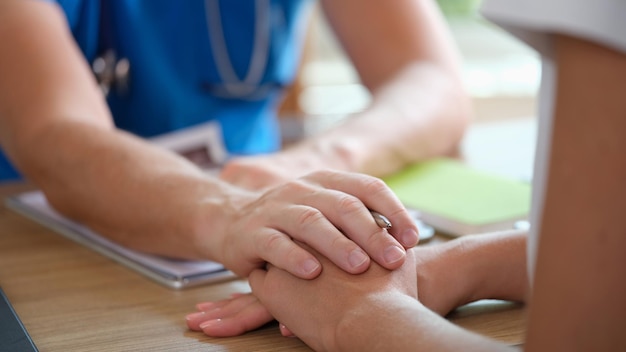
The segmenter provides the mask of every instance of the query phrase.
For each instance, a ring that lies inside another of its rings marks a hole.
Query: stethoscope
[[[104,94],[107,98],[112,90],[116,90],[120,95],[124,95],[128,92],[130,72],[130,61],[126,58],[122,58],[118,60],[113,49],[108,49],[102,54],[94,59],[92,63],[92,70],[95,76],[99,86],[103,94]]]
[[[245,78],[241,79],[235,71],[227,49],[223,28],[219,0],[205,0],[205,12],[207,27],[207,31],[217,72],[222,83],[218,84],[203,84],[203,90],[217,97],[231,99],[258,100],[267,97],[269,93],[277,88],[277,83],[263,83],[262,80],[268,63],[271,37],[271,19],[272,13],[271,0],[255,0],[255,30],[251,58]],[[113,90],[122,96],[128,92],[130,78],[131,64],[127,58],[117,58],[115,51],[109,48],[92,61],[92,70],[103,93],[107,97]],[[109,12],[103,4],[101,20],[104,26],[110,21],[107,17]],[[109,1],[102,1],[105,5]],[[102,31],[108,31],[104,27]],[[105,37],[109,34],[105,33]]]

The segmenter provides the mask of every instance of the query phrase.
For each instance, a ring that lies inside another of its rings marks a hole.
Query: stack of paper
[[[221,264],[209,261],[186,261],[167,258],[131,250],[113,242],[84,226],[72,221],[56,212],[48,203],[42,192],[38,191],[33,191],[14,196],[6,199],[7,206],[71,239],[115,260],[164,285],[176,289],[221,281],[234,278],[234,274],[224,268]]]

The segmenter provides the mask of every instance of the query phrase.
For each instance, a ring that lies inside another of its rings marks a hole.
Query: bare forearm
[[[214,210],[220,208],[214,200],[224,196],[225,189],[233,188],[208,177],[186,160],[125,133],[98,127],[87,123],[61,122],[51,124],[27,141],[29,148],[16,148],[18,165],[34,182],[42,188],[54,206],[63,213],[87,224],[111,238],[131,247],[166,255],[186,257],[208,257],[209,244],[197,243],[198,239],[193,236],[200,220],[213,224],[210,228],[220,232],[220,218]],[[202,240],[209,242],[213,235],[207,232]],[[202,217],[197,213],[206,210]]]
[[[432,157],[453,153],[461,139],[471,115],[469,100],[456,76],[450,71],[440,66],[422,63],[408,66],[375,92],[370,107],[361,113],[353,116],[344,123],[333,130],[315,137],[311,143],[323,152],[330,150],[336,154],[348,170],[366,173],[377,176],[383,176],[395,172],[407,164]]]
[[[443,243],[414,249],[417,260],[418,300],[431,310],[443,316],[458,307],[468,303],[482,299],[498,299],[522,302],[526,299],[528,287],[526,271],[526,234],[520,231],[510,231],[499,233],[474,235],[464,237]]]
[[[526,245],[527,233],[523,231],[511,231],[488,235],[477,235],[474,239],[475,243],[468,242],[468,260],[475,261],[474,271],[481,277],[483,281],[478,281],[474,294],[468,301],[474,301],[480,299],[501,299],[521,302],[525,302],[528,296],[529,284],[526,261]],[[471,245],[475,246],[473,250]]]
[[[426,308],[412,298],[402,294],[390,292],[384,295],[369,297],[367,305],[363,305],[361,309],[357,309],[344,320],[338,329],[336,339],[340,351],[379,351],[383,350],[396,351],[499,351],[510,350],[507,346],[459,328]]]
[[[221,197],[216,186],[191,164],[169,152],[160,150],[123,132],[115,130],[108,108],[88,66],[72,37],[61,9],[54,3],[15,0],[0,2],[0,48],[5,48],[0,58],[0,138],[3,150],[23,174],[44,190],[52,204],[63,213],[85,223],[113,239],[131,247],[171,256],[200,257],[212,256],[204,248],[213,247],[193,237],[198,226],[198,212],[212,205],[209,195]],[[211,230],[220,231],[217,221],[212,223]],[[216,237],[207,232],[204,240],[208,241]]]
[[[444,20],[434,1],[422,1],[404,0],[382,3],[374,0],[361,1],[347,0],[343,1],[322,1],[323,8],[331,25],[359,74],[361,81],[372,93],[372,104],[363,112],[358,114],[336,130],[318,137],[315,142],[319,150],[332,149],[337,150],[342,159],[338,162],[350,170],[381,176],[394,172],[409,163],[452,152],[459,141],[471,115],[471,108],[460,77],[460,59]]]

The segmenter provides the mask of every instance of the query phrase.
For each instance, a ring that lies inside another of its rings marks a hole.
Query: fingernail
[[[206,321],[199,325],[200,329],[204,330],[210,327],[212,327],[221,324],[222,320],[220,319],[213,319],[215,320],[210,320]]]
[[[205,312],[197,312],[189,314],[188,314],[185,319],[188,321],[197,319],[203,317],[205,314]]]
[[[369,258],[365,252],[364,252],[360,249],[355,249],[349,254],[348,261],[350,265],[354,268],[357,268],[361,266],[366,262],[370,259]]]
[[[214,302],[202,302],[204,303],[200,303],[196,304],[196,307],[198,310],[205,311],[209,310],[216,305],[215,304]]]
[[[384,258],[387,264],[393,264],[403,259],[405,255],[405,251],[398,247],[394,245],[393,245],[389,247],[384,251]]]
[[[287,337],[295,337],[295,336],[283,323],[279,324],[279,328],[282,336]]]
[[[413,247],[413,246],[417,245],[419,237],[418,234],[415,230],[411,229],[407,229],[405,230],[404,230],[401,236],[401,240],[403,245],[406,247]]]
[[[312,259],[306,259],[301,265],[301,270],[304,275],[308,276],[313,273],[317,271],[319,268],[319,263],[316,261]]]

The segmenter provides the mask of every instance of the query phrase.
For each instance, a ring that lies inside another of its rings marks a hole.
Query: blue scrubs
[[[283,88],[293,81],[297,69],[302,40],[302,17],[306,11],[308,0],[269,0],[270,27],[266,66],[259,85],[264,87],[257,93],[242,97],[223,95],[223,76],[212,48],[210,28],[218,28],[225,39],[229,60],[238,78],[243,79],[248,72],[255,45],[256,6],[266,2],[251,0],[219,0],[221,26],[209,23],[217,18],[205,9],[206,1],[196,0],[104,0],[101,5],[100,0],[56,0],[64,11],[74,37],[88,61],[92,62],[104,48],[113,48],[118,56],[127,58],[131,64],[128,89],[125,93],[113,89],[107,98],[117,127],[143,137],[149,137],[212,120],[220,122],[226,149],[233,154],[250,154],[273,152],[281,146],[276,110]],[[2,155],[0,159],[0,181],[20,177]]]

